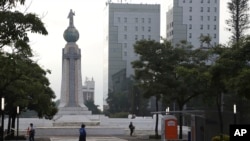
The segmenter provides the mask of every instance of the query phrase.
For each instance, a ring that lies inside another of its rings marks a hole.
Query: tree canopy
[[[1,66],[0,71],[0,97],[4,97],[6,102],[5,109],[5,113],[9,115],[9,122],[13,129],[15,127],[16,107],[19,106],[20,108],[20,112],[27,110],[35,110],[39,117],[45,117],[50,119],[56,114],[57,110],[56,106],[54,101],[51,101],[56,97],[53,91],[50,87],[50,83],[46,75],[50,73],[50,71],[46,70],[41,67],[33,60],[31,58],[33,54],[32,50],[29,44],[29,40],[28,33],[35,33],[45,35],[49,34],[48,33],[42,21],[36,14],[32,13],[22,13],[14,8],[18,5],[23,5],[25,2],[25,0],[2,0],[0,3],[0,63]],[[8,127],[8,132],[9,132],[11,127]]]

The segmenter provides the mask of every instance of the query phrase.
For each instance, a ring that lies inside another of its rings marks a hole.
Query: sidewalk
[[[147,139],[136,136],[129,136],[123,135],[125,136],[88,136],[86,140],[89,141],[159,141],[161,140],[151,139]],[[38,138],[35,140],[40,141],[78,141],[78,137],[74,136],[53,136],[55,137],[50,137],[50,139],[48,138]]]
[[[99,136],[101,137],[87,137],[86,140],[89,141],[126,141],[128,140],[121,139],[117,137],[108,137],[104,136],[106,137],[102,136],[103,137]],[[51,139],[50,137],[51,141],[78,141],[78,137],[51,137]]]

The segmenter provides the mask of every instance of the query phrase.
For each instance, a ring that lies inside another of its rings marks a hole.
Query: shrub
[[[5,140],[26,140],[26,137],[22,135],[23,136],[7,136],[6,135]]]
[[[230,139],[229,135],[224,135],[226,134],[222,135],[222,140],[219,139],[221,138],[220,135],[214,136],[211,141],[229,141]]]
[[[118,112],[120,113],[115,113],[110,115],[111,118],[127,118],[129,113],[127,112]]]

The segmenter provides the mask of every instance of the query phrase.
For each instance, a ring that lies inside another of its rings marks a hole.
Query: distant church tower
[[[61,95],[58,114],[61,115],[72,115],[87,114],[91,114],[91,111],[88,111],[88,108],[84,105],[84,101],[82,91],[82,86],[81,65],[81,51],[76,43],[76,42],[79,38],[79,33],[77,29],[75,28],[74,24],[73,17],[75,14],[71,9],[70,12],[68,16],[69,20],[69,26],[64,32],[64,38],[67,42],[66,46],[63,48],[62,53],[62,72],[61,91]]]

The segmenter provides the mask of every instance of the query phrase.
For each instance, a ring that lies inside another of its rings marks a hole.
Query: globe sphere
[[[68,27],[64,32],[63,37],[64,35],[64,39],[68,42],[76,42],[79,38],[79,34],[78,30],[74,27]]]

